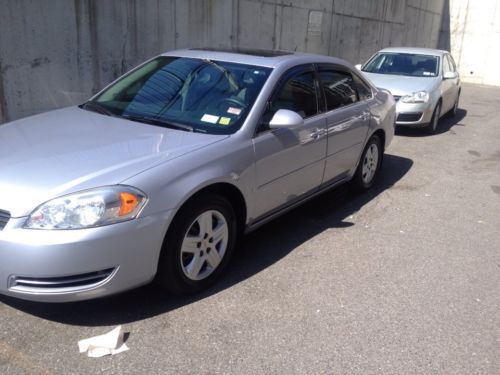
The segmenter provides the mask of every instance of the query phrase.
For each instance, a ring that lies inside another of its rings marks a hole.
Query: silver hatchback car
[[[449,52],[442,50],[422,48],[396,47],[383,49],[370,58],[364,66],[357,66],[377,87],[389,90],[394,96],[397,103],[397,125],[400,126],[425,128],[430,134],[436,132],[440,118],[446,113],[457,114],[461,90],[460,79],[454,60]]]
[[[252,230],[312,197],[343,182],[351,181],[355,189],[368,189],[373,183],[381,164],[384,150],[394,137],[395,103],[391,95],[374,87],[351,65],[341,60],[323,56],[293,53],[240,53],[191,49],[174,51],[151,59],[120,78],[82,105],[53,111],[0,126],[0,293],[29,300],[60,302],[88,299],[118,293],[156,280],[170,292],[184,294],[197,292],[211,284],[225,268],[233,252],[238,236]]]

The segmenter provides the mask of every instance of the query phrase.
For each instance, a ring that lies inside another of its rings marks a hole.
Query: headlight
[[[401,99],[402,102],[407,103],[424,103],[428,102],[429,98],[429,93],[425,91],[418,91],[420,92],[415,92],[410,95],[403,96]]]
[[[147,200],[145,194],[138,190],[131,187],[119,185],[94,189],[68,195],[48,201],[37,208],[31,213],[24,226],[25,228],[34,229],[56,230],[71,229],[78,229],[102,226],[135,218],[144,206]]]

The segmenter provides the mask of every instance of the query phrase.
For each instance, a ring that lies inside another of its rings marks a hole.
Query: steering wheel
[[[217,104],[217,109],[221,109],[225,103],[228,107],[231,106],[235,106],[242,110],[248,105],[241,100],[241,99],[234,97],[230,97],[228,98],[224,98],[220,100]]]

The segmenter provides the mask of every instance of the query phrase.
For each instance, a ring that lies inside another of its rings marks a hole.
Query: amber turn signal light
[[[127,192],[121,192],[120,195],[121,205],[119,213],[119,216],[124,216],[130,214],[137,206],[139,202],[139,200],[137,196],[131,193]]]

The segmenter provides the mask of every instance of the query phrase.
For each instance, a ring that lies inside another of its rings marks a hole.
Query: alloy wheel
[[[227,222],[223,214],[215,210],[208,210],[199,215],[189,227],[182,242],[180,254],[181,267],[184,274],[188,279],[195,281],[203,280],[212,274],[218,267],[222,261],[227,248],[229,236],[229,230]]]
[[[361,176],[364,183],[369,185],[377,172],[379,155],[378,145],[376,143],[372,143],[368,148],[363,159],[362,172]]]

